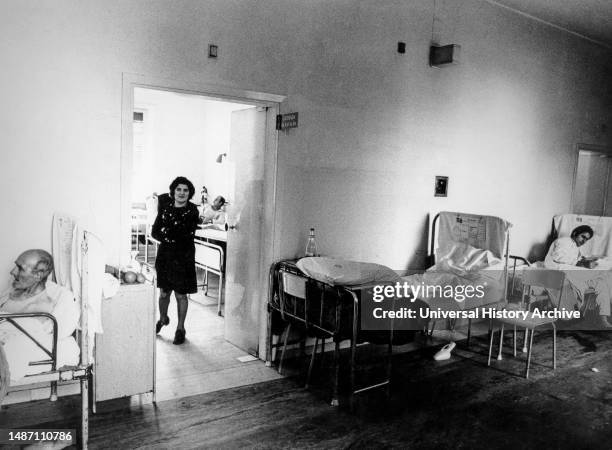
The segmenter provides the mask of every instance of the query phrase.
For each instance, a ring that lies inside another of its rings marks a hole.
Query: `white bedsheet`
[[[425,302],[433,309],[452,310],[467,310],[494,304],[503,300],[504,294],[504,263],[490,251],[476,248],[468,244],[452,242],[437,250],[437,263],[424,273],[402,277],[403,281],[414,286],[423,286],[425,294],[418,297]],[[473,292],[471,296],[466,295],[467,291]],[[452,289],[453,295],[447,295]]]
[[[30,362],[49,359],[45,352],[33,343],[28,337],[21,333],[17,334],[13,334],[4,342],[3,347],[8,363],[10,370],[10,376],[11,384],[15,384],[20,383],[22,378],[28,375],[36,374],[51,370],[51,365],[43,365],[29,366]],[[74,365],[78,364],[79,358],[79,348],[74,338],[70,336],[58,340],[57,353],[57,368],[68,365]],[[36,335],[47,349],[51,349],[51,336],[46,333],[42,335],[38,334]]]
[[[597,315],[610,316],[610,304],[612,297],[612,270],[610,270],[610,258],[603,258],[596,268],[592,269],[564,264],[545,264],[541,261],[534,264],[537,267],[559,270],[565,273],[565,282],[560,303],[560,308],[571,311],[576,310],[581,310],[587,293],[591,293],[595,295],[596,301],[599,309]]]

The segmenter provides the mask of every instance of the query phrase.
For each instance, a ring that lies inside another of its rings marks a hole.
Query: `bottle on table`
[[[315,232],[314,228],[310,228],[310,230],[308,240],[306,246],[305,252],[305,256],[308,257],[318,256],[318,251],[316,242],[315,237]]]

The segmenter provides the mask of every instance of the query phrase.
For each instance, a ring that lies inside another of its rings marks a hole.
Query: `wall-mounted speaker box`
[[[435,67],[441,67],[452,64],[455,64],[459,62],[459,55],[461,47],[459,45],[451,44],[442,46],[433,45],[430,47],[429,62],[430,66]]]

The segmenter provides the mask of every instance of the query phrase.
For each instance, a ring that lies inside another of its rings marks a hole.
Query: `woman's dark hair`
[[[195,192],[195,188],[192,182],[185,177],[181,176],[179,176],[173,180],[169,187],[170,192],[170,196],[174,199],[174,192],[176,188],[177,188],[179,184],[183,184],[187,186],[189,191],[189,196],[188,198],[189,200],[194,196]]]
[[[593,238],[594,233],[593,229],[590,226],[586,225],[582,225],[577,227],[572,231],[572,232],[570,237],[574,238],[575,237],[582,233],[586,232],[590,235],[589,239]]]

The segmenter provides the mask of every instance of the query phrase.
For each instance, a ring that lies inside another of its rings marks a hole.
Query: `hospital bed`
[[[224,275],[225,271],[224,266],[225,259],[224,250],[220,245],[210,243],[196,237],[194,241],[195,247],[195,261],[196,267],[203,269],[205,273],[204,288],[204,294],[207,295],[208,291],[208,272],[213,273],[219,277],[218,298],[218,307],[217,311],[219,316],[222,316],[222,309],[224,286]]]
[[[581,311],[582,319],[570,321],[560,320],[558,325],[562,328],[587,329],[601,329],[602,323],[597,321],[599,313],[600,304],[605,301],[608,305],[612,296],[612,217],[607,217],[572,214],[561,214],[553,217],[550,243],[561,237],[570,236],[572,231],[580,225],[589,225],[594,231],[593,237],[580,248],[583,254],[598,257],[598,266],[593,269],[589,269],[561,264],[538,262],[530,264],[532,266],[563,271],[565,275],[565,282],[560,303],[561,309]],[[516,277],[516,286],[520,287],[522,278],[519,270]],[[546,297],[548,295],[543,293],[538,295]]]
[[[60,365],[60,361],[67,358],[61,352],[61,340],[58,333],[62,326],[55,315],[44,313],[10,314],[0,314],[0,324],[9,325],[19,332],[29,341],[35,344],[46,356],[42,359],[36,359],[29,362],[30,368],[26,375],[17,380],[11,380],[8,392],[17,388],[42,383],[50,383],[50,401],[57,401],[57,383],[75,380],[80,383],[81,409],[81,448],[87,448],[89,417],[89,382],[92,371],[90,360],[88,311],[89,307],[88,289],[89,277],[88,248],[89,233],[83,230],[80,251],[80,294],[77,299],[79,317],[77,329],[74,334],[78,345],[78,354],[74,365]],[[19,323],[21,319],[43,318],[51,322],[52,328],[50,343],[33,334]],[[0,344],[0,351],[4,354],[4,350]],[[2,380],[5,384],[9,380]]]
[[[415,330],[423,330],[426,323],[417,319],[408,323],[403,323],[402,330],[394,330],[394,320],[386,320],[379,329],[367,329],[361,319],[362,308],[367,298],[372,299],[372,287],[378,284],[388,284],[400,279],[391,269],[372,264],[356,263],[361,267],[374,268],[374,272],[360,279],[349,279],[338,273],[331,277],[327,276],[329,264],[345,267],[354,263],[328,258],[304,258],[299,261],[282,261],[273,265],[270,271],[268,309],[268,344],[266,362],[271,365],[275,348],[283,346],[278,370],[281,371],[285,350],[292,327],[300,330],[302,336],[314,337],[315,341],[309,366],[306,385],[309,381],[317,351],[318,340],[322,340],[322,353],[324,352],[326,338],[334,342],[333,363],[333,379],[332,406],[338,406],[342,341],[349,340],[349,395],[351,408],[355,395],[377,388],[384,387],[389,391],[393,345],[406,343],[414,336]],[[365,342],[386,346],[385,375],[383,379],[366,386],[357,387],[357,345]],[[274,336],[283,334],[278,343],[274,344]],[[416,308],[422,305],[417,303],[410,306]]]
[[[427,294],[417,297],[427,303],[431,311],[467,311],[504,305],[507,300],[508,272],[509,259],[514,259],[515,266],[517,259],[508,253],[511,224],[500,217],[445,211],[437,214],[432,221],[429,245],[429,256],[432,266],[423,273],[406,276],[402,279],[410,285],[428,287]],[[468,298],[463,294],[458,295],[460,288],[480,286],[481,291]],[[469,346],[472,319],[468,317],[468,328],[467,343]],[[430,336],[433,332],[437,320],[432,320]],[[450,319],[450,329],[454,330],[455,321]],[[443,290],[449,287],[453,288],[447,296]]]

